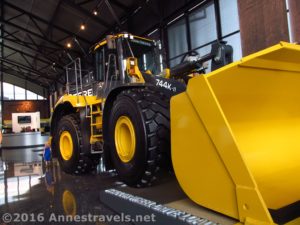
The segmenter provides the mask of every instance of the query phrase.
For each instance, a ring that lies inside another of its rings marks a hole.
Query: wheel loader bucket
[[[176,176],[182,188],[191,199],[200,205],[237,219],[244,224],[300,224],[300,46],[286,43],[281,43],[272,47],[244,58],[240,61],[224,67],[211,73],[194,78],[189,81],[186,92],[173,97],[171,101],[171,122],[172,160]]]

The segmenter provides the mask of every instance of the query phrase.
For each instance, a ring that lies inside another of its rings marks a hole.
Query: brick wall
[[[252,53],[256,52],[265,48],[278,43],[281,41],[289,41],[288,25],[287,18],[286,6],[284,0],[265,0],[261,1],[257,0],[238,0],[239,13],[240,19],[240,25],[241,35],[243,54],[245,56]]]
[[[4,101],[3,104],[3,119],[6,120],[11,120],[12,118],[11,114],[13,113],[30,112],[35,112],[40,111],[41,118],[48,118],[50,117],[49,108],[49,104],[47,100],[38,100],[40,101],[30,100],[31,101],[19,100],[21,101],[15,100],[17,101]]]

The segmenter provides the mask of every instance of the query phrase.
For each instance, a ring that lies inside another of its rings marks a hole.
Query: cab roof
[[[126,33],[121,33],[117,34],[113,35],[112,34],[113,38],[117,39],[121,37],[133,39],[133,38],[140,39],[145,40],[143,41],[153,42],[153,40],[146,38],[130,34]],[[107,44],[107,40],[105,39],[102,40],[94,45],[92,48],[93,51],[95,51],[99,48]]]

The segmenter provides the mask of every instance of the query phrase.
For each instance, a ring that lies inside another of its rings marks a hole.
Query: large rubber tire
[[[130,186],[139,187],[150,186],[156,178],[156,175],[159,170],[163,153],[165,152],[169,153],[170,151],[169,99],[161,93],[147,87],[145,88],[138,88],[122,91],[117,97],[113,105],[109,122],[109,139],[112,160],[118,174],[123,182]],[[134,128],[136,140],[136,146],[134,154],[132,158],[128,163],[121,160],[116,148],[115,135],[116,124],[119,118],[125,116],[129,118]]]
[[[82,137],[83,139],[82,133],[79,127],[79,118],[74,114],[70,114],[72,115],[67,115],[62,118],[59,123],[56,134],[54,138],[55,147],[60,165],[63,170],[67,173],[74,174],[81,174],[90,172],[93,168],[93,161],[89,157],[84,154],[82,142]],[[73,149],[69,159],[67,161],[62,155],[62,151],[60,148],[61,135],[65,133],[69,133],[71,137],[72,141]]]

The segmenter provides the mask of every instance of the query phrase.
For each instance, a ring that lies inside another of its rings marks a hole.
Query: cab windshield
[[[162,71],[162,67],[161,56],[158,48],[155,44],[154,42],[147,41],[135,38],[136,39],[129,39],[129,37],[126,41],[124,37],[123,42],[124,54],[124,58],[132,57],[132,55],[128,46],[128,43],[130,46],[133,54],[135,58],[137,58],[138,62],[138,66],[141,72],[143,72],[150,71],[151,73],[156,75],[161,73]]]

